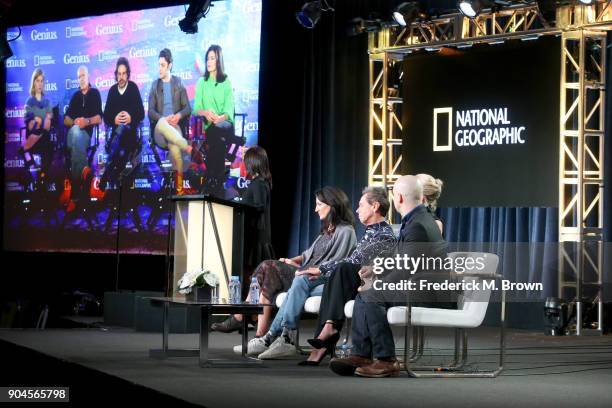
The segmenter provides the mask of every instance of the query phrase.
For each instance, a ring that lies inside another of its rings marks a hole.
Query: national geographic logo
[[[115,60],[119,58],[119,55],[116,50],[100,50],[102,51],[98,51],[98,61],[101,62],[109,60]]]
[[[6,83],[6,92],[9,93],[19,92],[23,92],[23,88],[20,83],[16,82]]]
[[[21,41],[23,40],[23,36],[21,34],[21,30],[17,30],[11,29],[12,30],[7,30],[6,35],[7,42],[8,41]]]
[[[9,143],[17,143],[21,144],[21,134],[17,132],[8,132],[6,136],[6,142]]]
[[[87,32],[84,27],[78,26],[76,27],[66,27],[65,30],[65,34],[66,38],[79,37],[83,36],[87,36]]]
[[[79,83],[78,79],[66,79],[65,84],[66,91],[67,90],[79,88]]]
[[[147,19],[144,19],[140,20],[136,20],[132,21],[131,26],[132,31],[138,31],[147,30],[151,29],[155,27],[154,23],[151,20]]]
[[[39,67],[37,66],[51,65],[55,65],[55,60],[53,56],[45,55],[34,55],[34,66]]]
[[[505,107],[462,110],[455,110],[451,107],[433,108],[433,152],[453,151],[453,145],[461,148],[482,146],[524,144],[526,128],[525,126],[513,126],[509,118],[509,109]]]

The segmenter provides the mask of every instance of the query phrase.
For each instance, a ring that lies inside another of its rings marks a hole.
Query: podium
[[[206,269],[217,275],[219,282],[218,300],[229,299],[228,285],[232,275],[240,276],[243,286],[244,233],[245,213],[255,207],[236,201],[226,200],[204,194],[192,195],[172,196],[175,220],[173,245],[174,253],[173,273],[168,276],[166,296],[178,298],[184,296],[177,293],[178,281],[186,271]],[[168,252],[171,246],[171,239],[169,235]]]

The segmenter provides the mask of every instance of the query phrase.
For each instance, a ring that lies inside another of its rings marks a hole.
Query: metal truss
[[[602,332],[603,306],[602,299],[603,259],[603,199],[605,108],[606,32],[587,29],[578,29],[562,32],[561,49],[559,176],[559,297],[567,297],[573,287],[577,310],[576,333],[582,334],[583,300],[587,298],[594,300],[598,309],[598,325],[593,329]]]
[[[445,15],[428,22],[414,23],[408,27],[388,26],[379,32],[369,34],[370,85],[369,104],[370,112],[369,135],[369,184],[383,186],[390,191],[395,181],[401,174],[402,122],[401,118],[402,90],[397,68],[406,56],[417,50],[435,51],[447,47],[463,47],[481,43],[494,43],[517,38],[533,38],[544,35],[561,35],[561,78],[559,180],[559,239],[561,246],[559,257],[559,295],[567,298],[571,289],[577,305],[577,334],[584,334],[582,316],[584,299],[598,307],[598,323],[594,329],[599,333],[603,333],[602,320],[603,306],[601,292],[603,273],[603,197],[605,69],[606,31],[612,30],[612,1],[601,1],[591,5],[574,4],[556,8],[556,26],[551,26],[544,20],[536,4],[518,5],[494,12],[483,13],[474,19],[469,19],[460,14]]]

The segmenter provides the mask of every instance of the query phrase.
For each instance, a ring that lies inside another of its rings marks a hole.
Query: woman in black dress
[[[243,203],[251,205],[255,208],[253,212],[247,216],[247,223],[245,231],[245,243],[246,253],[245,264],[250,272],[262,261],[268,259],[275,259],[275,254],[271,242],[271,224],[270,210],[272,181],[267,154],[265,150],[258,146],[253,146],[247,150],[244,156],[244,161],[247,173],[247,178],[251,181],[243,198]],[[246,281],[242,286],[248,286]]]

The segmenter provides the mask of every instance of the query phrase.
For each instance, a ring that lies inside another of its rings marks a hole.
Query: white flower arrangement
[[[217,276],[208,270],[191,270],[193,271],[188,271],[179,279],[178,284],[178,292],[182,294],[187,294],[191,293],[194,287],[203,287],[207,285],[211,287],[215,287],[219,284],[219,280]]]

